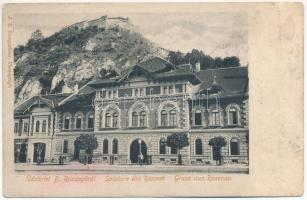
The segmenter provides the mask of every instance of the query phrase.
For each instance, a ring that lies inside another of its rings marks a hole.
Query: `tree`
[[[178,150],[178,164],[181,165],[182,163],[181,155],[180,154],[180,150],[189,145],[189,143],[188,139],[187,134],[183,133],[173,133],[173,134],[167,137],[167,146],[175,149]]]
[[[192,49],[192,51],[185,54],[179,51],[175,52],[171,50],[168,54],[168,60],[172,63],[177,64],[175,65],[187,64],[189,63],[194,66],[196,62],[200,62],[201,70],[209,69],[222,68],[232,67],[236,67],[240,66],[240,60],[238,57],[234,56],[222,58],[218,57],[214,59],[210,55],[206,55],[203,51],[200,51],[196,49]]]
[[[222,147],[226,146],[226,142],[224,137],[215,137],[209,140],[209,145],[213,147],[213,159],[217,161],[217,162],[219,161],[220,166],[222,163],[221,147]]]
[[[98,143],[97,138],[93,135],[85,134],[81,134],[75,141],[74,143],[75,147],[76,148],[85,150],[87,159],[87,163],[91,164],[92,163],[92,159],[93,151],[98,148]]]
[[[172,63],[176,65],[185,64],[189,63],[188,62],[187,63],[184,57],[184,54],[178,51],[177,52],[171,51],[170,51],[168,55],[168,60]]]
[[[41,31],[41,30],[38,29],[31,34],[31,38],[29,39],[36,40],[40,40],[44,39],[44,37]]]
[[[226,57],[223,59],[222,66],[225,68],[232,67],[236,67],[240,66],[240,61],[238,57],[234,56],[230,57]]]
[[[219,57],[217,57],[214,59],[215,67],[216,68],[222,68],[223,63],[223,59]]]
[[[38,29],[32,33],[31,36],[26,45],[27,50],[37,52],[41,52],[43,48],[42,47],[42,41],[44,38],[40,30]]]

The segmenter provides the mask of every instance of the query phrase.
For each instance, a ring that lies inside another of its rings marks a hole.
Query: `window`
[[[63,152],[64,154],[68,153],[68,140],[64,140],[63,145]]]
[[[105,118],[105,126],[106,128],[110,127],[111,120],[111,116],[110,113],[106,113]]]
[[[117,91],[115,89],[113,92],[113,97],[116,98],[117,96]]]
[[[169,87],[169,94],[173,94],[174,93],[174,89],[172,85],[170,86]]]
[[[236,109],[236,108],[233,107],[229,109],[229,124],[232,125],[237,125],[238,123],[238,113]]]
[[[141,111],[143,112],[140,112],[140,127],[145,127],[145,121],[146,115],[145,111]]]
[[[195,142],[195,154],[198,155],[202,155],[203,153],[202,143],[201,139],[197,139]]]
[[[132,115],[132,125],[133,127],[137,127],[138,125],[137,126],[138,120],[138,116],[136,112],[133,112]]]
[[[212,125],[220,125],[220,114],[218,110],[214,110],[212,113]]]
[[[161,114],[161,126],[167,126],[167,112],[166,111],[162,111]]]
[[[134,96],[138,96],[140,94],[138,92],[140,91],[138,89],[134,89]]]
[[[177,149],[176,148],[172,146],[171,149],[171,154],[177,154]]]
[[[38,120],[36,121],[35,132],[39,132],[40,130],[40,122]]]
[[[97,98],[103,98],[103,96],[102,91],[97,91]]]
[[[18,122],[15,122],[14,127],[14,133],[17,133],[18,131]]]
[[[113,114],[113,127],[118,127],[118,116],[116,112],[114,113]]]
[[[108,98],[111,99],[112,97],[112,91],[108,91]]]
[[[166,154],[166,142],[164,138],[161,138],[159,142],[159,154]]]
[[[241,154],[239,152],[239,143],[238,139],[232,138],[234,139],[231,139],[230,143],[230,147],[231,155],[237,155]]]
[[[118,154],[118,140],[117,139],[113,139],[112,150],[112,154]]]
[[[176,111],[175,110],[171,110],[170,113],[170,124],[169,122],[170,126],[174,126],[178,123],[176,122],[177,120]]]
[[[103,144],[103,154],[108,154],[108,140],[106,139],[104,139]]]
[[[140,96],[145,96],[145,92],[144,88],[141,88],[140,91]]]
[[[175,93],[182,93],[182,85],[175,85]]]
[[[78,115],[76,119],[76,129],[81,129],[82,119],[81,115]]]
[[[18,125],[19,125],[18,130],[18,136],[21,136],[22,132],[23,124],[21,119],[20,118]]]
[[[163,88],[163,94],[167,94],[168,92],[168,88],[169,87],[165,86]]]
[[[94,117],[92,113],[90,116],[89,114],[88,121],[88,126],[89,130],[91,128],[93,128],[94,122]]]
[[[26,133],[28,133],[28,122],[24,122],[24,128],[23,132]]]
[[[195,116],[195,125],[202,125],[202,115],[200,111],[196,111]]]
[[[46,130],[46,120],[43,120],[42,127],[42,132],[44,132],[45,134]]]
[[[70,120],[69,116],[66,116],[64,120],[64,129],[69,129],[70,121]]]

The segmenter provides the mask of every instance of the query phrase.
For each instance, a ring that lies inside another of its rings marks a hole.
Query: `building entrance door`
[[[44,162],[45,155],[45,151],[46,145],[45,143],[34,143],[34,151],[33,162],[37,162],[42,163]]]
[[[147,163],[147,147],[145,142],[141,140],[137,139],[133,141],[130,146],[130,159],[131,163],[138,163],[139,159],[140,152],[143,156],[143,163]]]

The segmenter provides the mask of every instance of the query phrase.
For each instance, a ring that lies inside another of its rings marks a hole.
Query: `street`
[[[95,164],[91,164],[85,165],[77,162],[63,165],[47,164],[38,165],[34,164],[16,163],[15,166],[15,170],[18,172],[25,173],[32,172],[36,173],[55,172],[59,174],[70,172],[75,173],[89,173],[114,174],[121,173],[119,174],[130,173],[136,173],[140,174],[147,173],[193,173],[241,173],[248,174],[248,165],[226,164],[221,166],[211,165],[194,166],[188,165],[141,165],[143,166],[135,165],[113,165]]]

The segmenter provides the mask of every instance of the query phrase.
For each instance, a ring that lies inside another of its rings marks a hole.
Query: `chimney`
[[[199,72],[200,70],[200,62],[198,60],[195,64],[195,72]]]
[[[76,94],[78,93],[78,84],[76,84],[75,83],[73,92]]]

